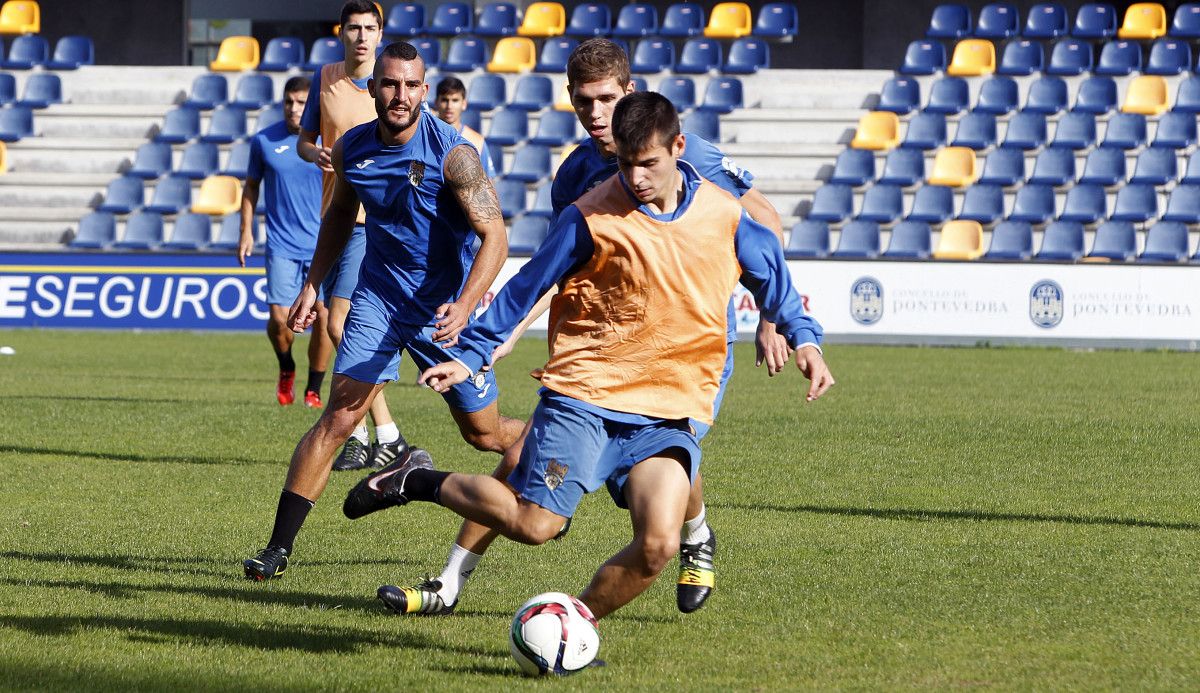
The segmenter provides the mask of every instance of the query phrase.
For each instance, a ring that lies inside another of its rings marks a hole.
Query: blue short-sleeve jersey
[[[267,243],[267,251],[273,255],[298,260],[308,260],[313,254],[319,229],[321,216],[322,174],[317,167],[299,157],[296,152],[298,136],[289,132],[285,123],[280,122],[265,128],[254,135],[250,142],[250,152],[247,176],[249,180],[261,181],[260,194],[265,195]]]

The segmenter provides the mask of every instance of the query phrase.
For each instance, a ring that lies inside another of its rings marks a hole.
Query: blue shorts
[[[327,274],[322,285],[323,294],[328,297],[344,298],[350,300],[358,284],[362,262],[365,256],[366,244],[365,226],[356,224],[342,254]]]
[[[345,324],[343,338],[337,352],[334,372],[367,383],[379,383],[397,380],[402,349],[407,351],[420,371],[451,359],[444,348],[431,338],[435,328],[429,325],[411,325],[397,324],[373,295],[365,291],[355,293]],[[489,370],[477,374],[442,395],[449,406],[456,410],[467,413],[482,410],[498,399],[498,389],[493,371]]]
[[[299,260],[273,255],[268,251],[265,255],[265,263],[267,283],[266,302],[270,305],[276,305],[288,307],[292,306],[300,292],[310,268],[310,259]],[[324,291],[320,290],[317,301],[323,300]]]
[[[508,482],[522,498],[564,517],[571,517],[582,497],[605,484],[618,507],[627,508],[623,492],[629,473],[636,464],[669,449],[682,448],[687,458],[689,479],[694,479],[699,469],[701,454],[698,440],[686,420],[660,420],[650,424],[623,423],[566,403],[560,398],[543,397],[533,413],[531,430],[525,442],[518,465],[508,478]]]
[[[733,342],[727,343],[727,356],[724,368],[721,377],[719,389],[713,405],[713,416],[714,422],[719,413],[725,393],[727,385],[733,373],[734,365]],[[691,424],[696,433],[698,439],[703,439],[711,429],[711,425],[692,419]]]

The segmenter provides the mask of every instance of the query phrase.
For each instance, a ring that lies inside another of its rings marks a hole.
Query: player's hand
[[[334,174],[335,172],[332,162],[331,153],[332,155],[332,149],[328,147],[319,147],[315,164],[324,172],[330,174]]]
[[[764,318],[759,321],[756,336],[756,367],[760,367],[766,361],[768,368],[768,375],[772,377],[782,371],[788,362],[791,350],[785,337],[778,333],[774,324]]]
[[[254,243],[251,235],[243,232],[240,237],[237,254],[240,267],[246,267],[246,258],[251,257]]]
[[[806,398],[809,402],[814,401],[827,391],[835,382],[829,369],[825,363],[819,350],[812,346],[805,346],[795,351],[795,363],[801,371],[811,382]]]
[[[444,304],[439,307],[435,315],[435,324],[436,330],[432,335],[434,342],[445,342],[440,346],[447,348],[454,346],[457,342],[458,336],[466,326],[471,316],[471,309],[458,302]]]
[[[471,375],[464,366],[456,361],[448,361],[436,365],[422,372],[417,382],[428,387],[439,393],[444,393],[454,386],[467,380]]]
[[[299,295],[290,309],[287,324],[295,333],[302,333],[312,326],[318,316],[316,296],[316,289],[306,281]]]

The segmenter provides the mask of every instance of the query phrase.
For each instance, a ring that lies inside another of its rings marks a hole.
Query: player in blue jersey
[[[350,129],[334,146],[330,157],[336,176],[332,200],[323,220],[309,275],[289,314],[289,324],[302,331],[315,321],[319,285],[350,237],[360,204],[366,209],[367,250],[338,353],[328,407],[295,449],[269,546],[243,565],[248,578],[259,580],[277,577],[286,567],[296,533],[327,483],[333,455],[365,412],[369,402],[387,382],[397,379],[402,350],[423,370],[447,359],[445,347],[454,344],[507,258],[507,238],[498,198],[480,163],[477,150],[452,128],[421,108],[428,91],[421,57],[409,43],[391,43],[378,58],[369,86],[379,119]],[[480,450],[502,453],[521,435],[524,423],[498,415],[496,378],[488,372],[443,394],[464,439]],[[408,449],[401,458],[419,466],[432,464],[425,450]],[[476,254],[471,251],[475,235],[482,241]]]
[[[266,254],[265,258],[269,314],[266,331],[280,364],[276,392],[278,404],[289,405],[294,402],[295,362],[291,352],[294,334],[286,322],[288,311],[304,280],[315,245],[320,222],[321,175],[319,171],[295,156],[301,114],[308,98],[309,80],[304,77],[292,77],[284,85],[284,120],[260,131],[251,139],[248,169],[241,202],[241,233],[238,249],[239,264],[244,267],[246,257],[250,256],[255,242],[253,231],[255,208],[264,184],[268,202],[266,214]],[[321,302],[308,347],[309,369],[303,404],[309,407],[322,407],[320,392],[332,349],[326,327],[327,311]]]

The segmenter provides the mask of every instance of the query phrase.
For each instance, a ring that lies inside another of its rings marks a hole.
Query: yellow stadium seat
[[[33,0],[7,0],[0,9],[0,34],[24,34],[31,33],[35,34],[40,32],[40,8],[37,2]]]
[[[241,205],[241,188],[239,180],[232,176],[224,176],[218,175],[205,178],[196,199],[192,206],[191,211],[198,214],[217,215],[226,215],[239,210]]]
[[[1141,75],[1134,78],[1129,84],[1121,110],[1128,113],[1137,113],[1149,116],[1158,116],[1169,109],[1167,81],[1161,76],[1155,75]]]
[[[994,73],[996,68],[996,59],[995,46],[991,41],[983,39],[966,39],[958,43],[955,47],[951,62],[946,71],[947,75],[958,76],[975,76],[988,75]]]
[[[1160,3],[1134,3],[1127,9],[1122,26],[1118,29],[1118,38],[1125,39],[1154,39],[1167,34],[1167,21],[1165,8]]]
[[[0,174],[3,174],[7,172],[7,151],[6,144],[2,141],[0,141]]]
[[[525,37],[505,37],[498,41],[493,52],[492,59],[487,65],[487,71],[492,72],[513,73],[531,71],[537,63],[537,49],[532,39]]]
[[[976,181],[980,174],[977,164],[975,153],[972,149],[965,147],[946,147],[939,150],[936,155],[932,172],[928,179],[928,184],[952,187],[961,187],[970,185]]]
[[[705,37],[733,39],[740,38],[751,34],[752,26],[751,9],[747,4],[740,2],[722,2],[714,6],[710,13],[709,22],[704,32]]]
[[[571,95],[565,84],[564,85],[559,96],[555,101],[552,109],[561,111],[574,112],[575,109],[571,100]]]
[[[260,49],[257,40],[249,36],[233,36],[223,40],[219,48],[217,57],[210,65],[210,71],[237,71],[252,70],[258,67],[260,59]]]
[[[525,37],[550,37],[559,36],[564,33],[566,25],[566,15],[564,7],[556,2],[534,2],[526,8],[522,23],[518,29],[518,35]]]
[[[890,150],[899,144],[899,120],[897,114],[887,111],[871,111],[860,118],[859,124],[850,146],[857,149],[878,150]]]
[[[933,252],[933,257],[937,259],[956,260],[974,260],[983,255],[983,233],[982,226],[977,221],[955,220],[946,223],[942,227],[937,247]]]

